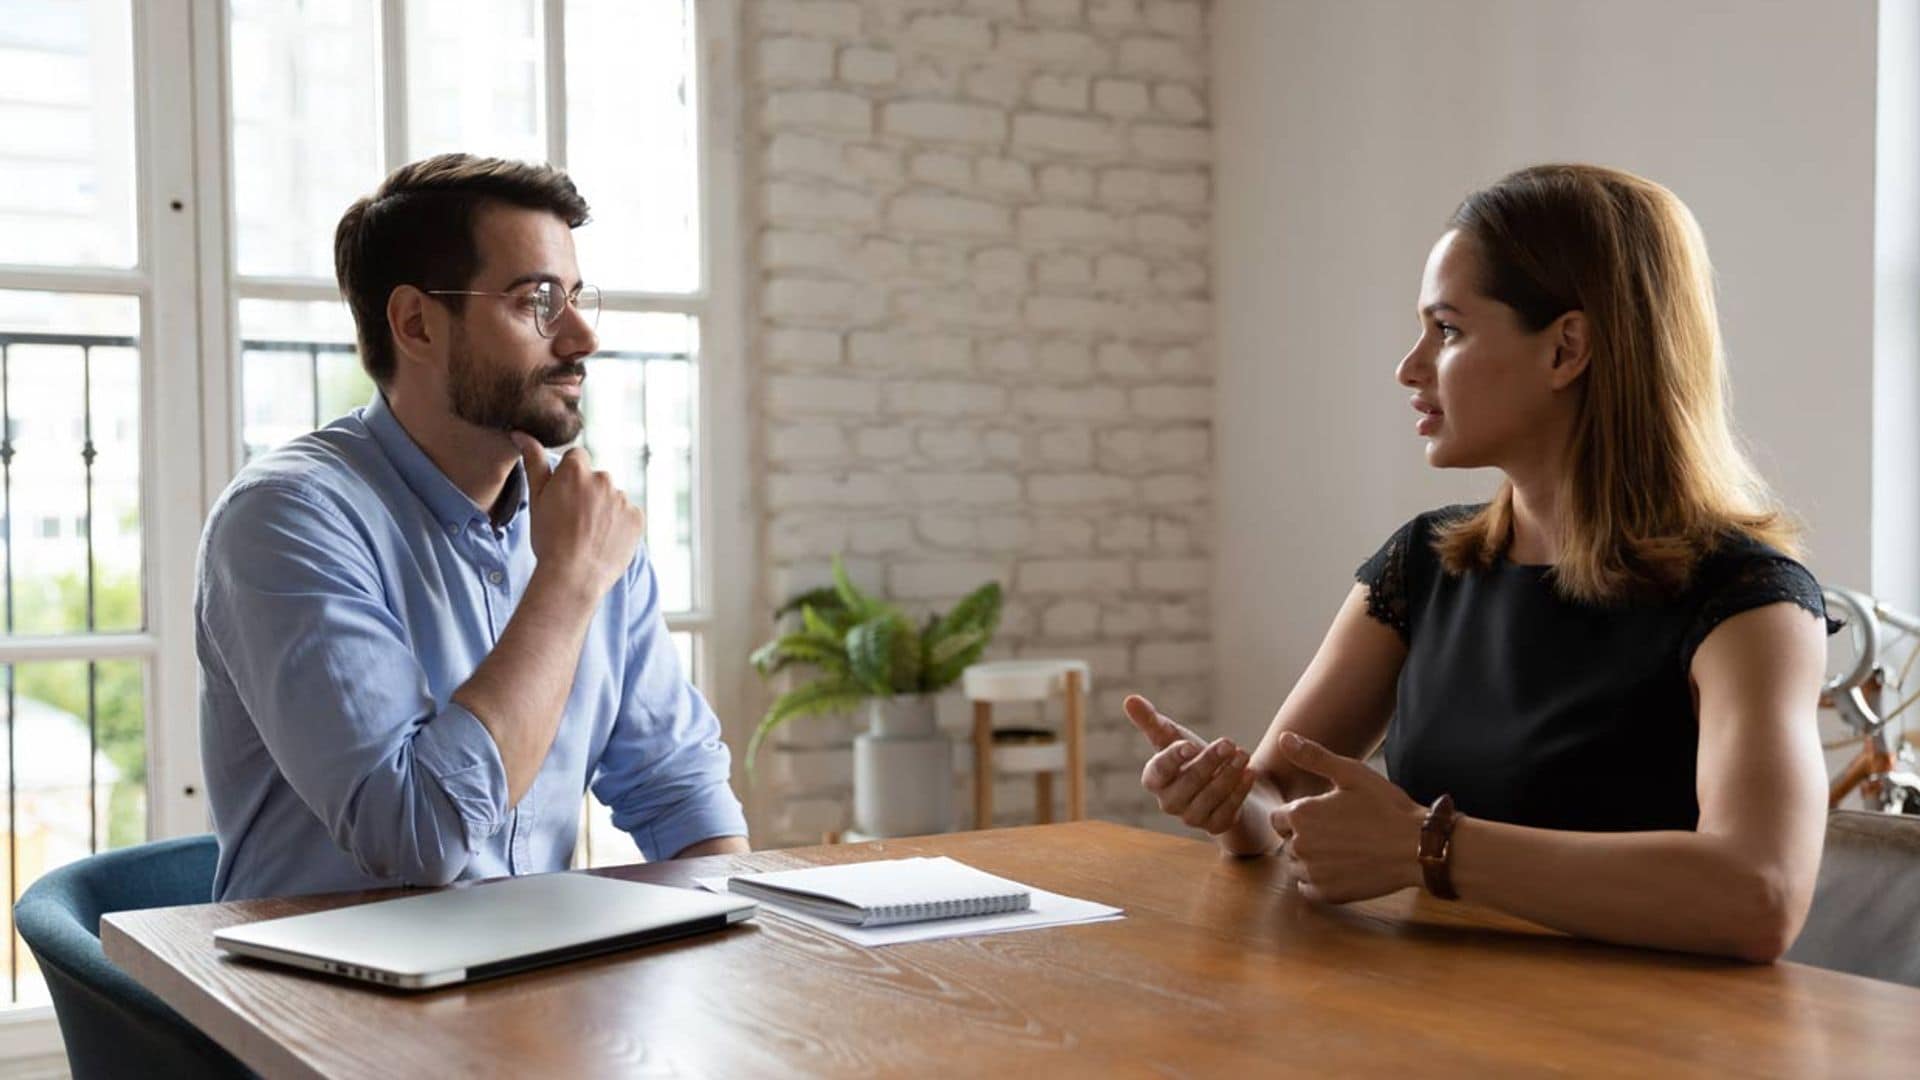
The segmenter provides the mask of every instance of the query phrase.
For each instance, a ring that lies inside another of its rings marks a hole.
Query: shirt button
[[[498,570],[488,571],[487,577],[489,582],[495,585],[499,585],[503,580],[503,574]]]
[[[449,536],[457,537],[459,533],[460,529],[458,524],[448,524],[446,528]]]

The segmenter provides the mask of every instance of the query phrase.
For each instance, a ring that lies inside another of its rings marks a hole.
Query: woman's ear
[[[1583,311],[1575,310],[1561,315],[1550,329],[1554,354],[1550,376],[1550,386],[1556,391],[1576,383],[1587,369],[1591,355],[1591,326]]]

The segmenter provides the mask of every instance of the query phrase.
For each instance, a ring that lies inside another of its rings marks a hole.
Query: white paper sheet
[[[1031,892],[1031,907],[1025,911],[863,928],[819,918],[771,901],[759,900],[763,908],[781,917],[835,934],[856,944],[873,947],[916,941],[1008,932],[1124,919],[1123,909],[1056,894],[1025,885]],[[726,877],[703,877],[694,879],[703,888],[716,893],[728,893]]]

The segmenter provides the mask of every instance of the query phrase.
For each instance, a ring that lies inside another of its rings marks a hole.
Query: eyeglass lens
[[[550,282],[544,282],[535,289],[535,311],[538,331],[544,336],[552,337],[567,302],[559,287]],[[596,286],[582,284],[570,299],[571,304],[579,313],[590,329],[595,328],[600,308],[600,291]]]

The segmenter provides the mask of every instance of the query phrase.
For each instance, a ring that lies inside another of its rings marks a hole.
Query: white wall
[[[1911,610],[1920,610],[1920,454],[1920,302],[1920,169],[1920,1],[1882,0],[1879,6],[1878,95],[1876,114],[1875,263],[1873,422],[1873,509],[1872,588],[1874,595]]]
[[[1217,362],[1214,712],[1221,731],[1247,737],[1262,728],[1317,644],[1357,565],[1403,520],[1422,509],[1491,492],[1493,474],[1439,474],[1426,468],[1394,366],[1415,333],[1413,304],[1424,255],[1461,195],[1517,166],[1548,160],[1584,160],[1626,168],[1663,182],[1688,202],[1703,225],[1719,274],[1737,420],[1767,477],[1809,524],[1810,565],[1825,581],[1867,583],[1871,563],[1876,11],[1870,0],[1616,0],[1607,4],[1572,0],[1219,0],[1214,9]]]
[[[993,655],[1078,657],[1091,664],[1094,692],[1088,723],[1089,812],[1123,820],[1159,817],[1138,784],[1143,745],[1118,708],[1130,689],[1203,723],[1210,688],[1207,596],[1211,465],[1210,127],[1206,107],[1206,5],[1196,0],[761,0],[745,7],[747,182],[754,267],[752,345],[765,606],[824,578],[832,555],[845,554],[854,577],[916,610],[946,607],[985,580],[1001,581],[1009,596]],[[755,843],[811,843],[848,823],[850,764],[847,725],[797,719],[763,755]],[[1032,780],[1006,775],[994,802],[1005,822],[1031,820]],[[943,713],[963,729],[971,717],[952,692]]]

